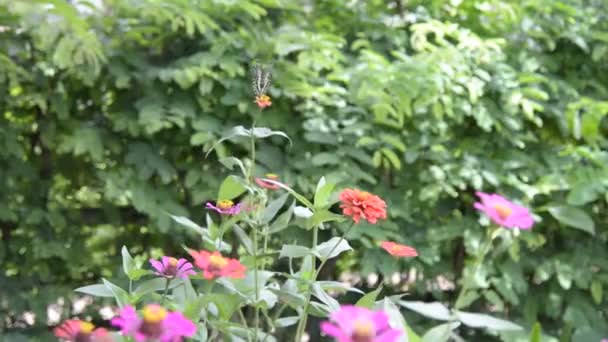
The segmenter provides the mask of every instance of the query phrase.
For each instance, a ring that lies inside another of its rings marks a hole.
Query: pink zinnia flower
[[[389,318],[383,311],[372,311],[365,308],[347,305],[342,307],[337,311],[331,314],[330,319],[333,323],[327,321],[321,322],[321,329],[323,333],[332,337],[339,342],[396,342],[403,332],[399,330],[391,328],[388,324]]]
[[[279,176],[275,174],[270,173],[265,175],[266,179],[262,178],[255,178],[255,180],[256,184],[263,188],[269,189],[271,190],[275,190],[279,188],[279,185],[272,183],[266,180],[277,181],[279,180]]]
[[[533,219],[528,209],[513,203],[498,194],[489,194],[477,191],[476,194],[482,201],[474,203],[475,208],[483,212],[495,223],[503,227],[510,228],[530,229],[534,223]]]
[[[155,274],[163,277],[170,278],[179,278],[186,279],[190,275],[195,275],[196,273],[193,269],[193,265],[183,258],[177,259],[172,257],[164,256],[159,261],[152,259],[149,260],[150,263],[156,270]]]
[[[95,326],[91,323],[85,321],[75,320],[66,320],[59,326],[53,329],[54,334],[59,340],[70,342],[112,342],[112,338],[108,335],[108,331],[106,329],[100,328],[95,329]]]
[[[226,258],[216,251],[211,253],[203,250],[201,251],[190,251],[191,256],[194,258],[195,265],[203,271],[203,276],[207,279],[213,279],[219,277],[240,278],[244,278],[246,269],[238,260]]]
[[[181,342],[183,337],[192,337],[196,331],[196,326],[179,312],[167,312],[162,306],[155,304],[151,304],[144,307],[143,312],[143,318],[139,318],[134,308],[130,306],[126,306],[120,311],[120,315],[112,319],[111,324],[120,328],[123,335],[133,337],[136,342],[142,342],[150,340],[164,342]]]
[[[214,205],[210,202],[206,202],[206,208],[213,210],[223,215],[237,215],[240,213],[241,209],[241,205],[240,203],[235,205],[232,201],[228,200],[220,200]]]
[[[360,217],[372,224],[376,224],[378,219],[386,219],[387,215],[386,210],[386,203],[379,197],[368,192],[362,191],[355,189],[346,189],[338,196],[341,202],[340,206],[343,210],[344,215],[352,217],[355,223],[359,223]]]
[[[403,245],[388,241],[384,241],[381,243],[381,247],[393,256],[398,257],[415,257],[418,255],[416,249],[409,246]]]

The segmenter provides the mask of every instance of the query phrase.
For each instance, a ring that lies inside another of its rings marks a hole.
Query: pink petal
[[[373,312],[370,318],[371,320],[374,324],[376,331],[380,331],[383,330],[388,327],[389,318],[388,317],[383,311],[377,311]]]
[[[375,342],[394,342],[398,340],[399,338],[403,333],[404,332],[396,329],[389,329],[376,337]]]
[[[158,271],[159,273],[163,273],[165,269],[165,268],[162,263],[154,259],[149,259],[149,261],[152,267]]]
[[[326,321],[325,321],[321,323],[320,328],[322,332],[326,335],[333,337],[339,341],[340,342],[352,342],[352,339],[346,334],[337,326],[330,323]]]

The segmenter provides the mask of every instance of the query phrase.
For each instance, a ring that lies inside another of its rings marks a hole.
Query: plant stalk
[[[480,253],[476,257],[476,258],[472,273],[463,279],[463,284],[458,296],[456,300],[454,305],[454,309],[458,310],[462,308],[464,304],[463,302],[466,294],[469,290],[473,282],[473,280],[484,260],[492,245],[495,231],[496,233],[496,228],[491,228],[488,232],[486,240],[480,250]]]
[[[302,314],[302,316],[299,322],[296,332],[296,336],[293,342],[301,342],[303,334],[307,324],[308,312],[310,305],[312,293],[312,288],[310,285],[309,287],[306,300]],[[345,237],[351,230],[355,226],[354,222],[342,235],[338,241],[329,252],[328,256],[332,254],[334,250],[338,247],[345,238]],[[311,284],[315,282],[321,270],[326,263],[329,258],[322,258],[319,267],[315,271],[311,280]],[[318,227],[315,225],[313,233],[313,248],[315,248],[317,244],[318,234]]]

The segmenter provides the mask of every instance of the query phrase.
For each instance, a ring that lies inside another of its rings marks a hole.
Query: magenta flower
[[[213,210],[223,215],[237,215],[240,213],[241,209],[241,203],[239,203],[235,205],[232,201],[228,200],[220,200],[214,205],[210,202],[206,202],[206,208],[209,209]]]
[[[534,221],[528,209],[513,203],[498,194],[489,194],[477,191],[476,194],[482,201],[474,203],[475,208],[483,212],[495,223],[503,227],[510,228],[530,229],[533,225]]]
[[[340,310],[332,313],[330,318],[334,323],[327,321],[321,322],[321,329],[323,333],[332,337],[338,342],[396,342],[403,332],[399,330],[391,328],[388,324],[388,316],[382,311],[372,311],[365,308],[348,305],[346,306],[341,306]]]
[[[170,278],[179,278],[186,279],[190,275],[195,275],[196,273],[193,269],[193,265],[183,258],[177,259],[172,257],[164,256],[159,261],[152,259],[149,260],[150,263],[156,270],[155,274],[163,277]]]
[[[181,342],[183,337],[192,337],[196,331],[196,326],[179,312],[167,312],[162,306],[155,304],[151,304],[144,307],[143,312],[143,319],[138,316],[134,308],[130,306],[126,306],[120,311],[120,315],[111,320],[111,324],[120,328],[123,335],[133,337],[136,342],[152,341],[169,342]]]

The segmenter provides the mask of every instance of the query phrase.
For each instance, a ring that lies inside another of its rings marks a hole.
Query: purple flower
[[[196,331],[196,326],[179,312],[167,312],[162,306],[155,304],[151,304],[144,307],[143,312],[143,319],[138,316],[134,308],[130,306],[125,306],[121,311],[119,316],[112,319],[111,324],[120,328],[123,335],[133,337],[136,342],[142,342],[150,340],[165,342],[181,342],[183,337],[192,337]]]
[[[152,259],[149,260],[150,264],[158,271],[154,274],[164,277],[169,278],[179,278],[186,279],[190,275],[195,275],[196,273],[193,269],[193,265],[183,258],[177,259],[173,257],[163,256],[160,261]]]
[[[476,192],[476,195],[482,200],[473,204],[475,208],[483,212],[495,223],[503,227],[510,228],[530,229],[533,225],[534,221],[528,209],[513,203],[498,194],[489,194],[481,192]]]
[[[219,213],[223,215],[237,215],[240,213],[241,209],[241,203],[239,203],[235,205],[232,201],[228,200],[220,200],[214,205],[210,202],[206,202],[206,208],[214,210]]]
[[[341,306],[340,310],[332,313],[329,319],[334,322],[325,321],[321,323],[321,329],[323,333],[332,337],[338,342],[396,342],[403,332],[399,330],[391,328],[388,324],[388,316],[382,311],[372,311],[368,309],[354,306],[346,305],[348,306]]]

